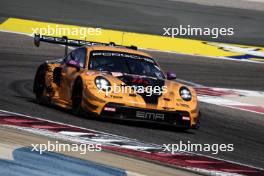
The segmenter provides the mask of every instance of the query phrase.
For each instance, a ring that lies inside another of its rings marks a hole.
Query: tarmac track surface
[[[22,4],[20,0],[9,0],[7,1],[1,0],[0,17],[15,17],[67,24],[73,24],[77,25],[90,26],[128,31],[161,35],[164,33],[163,27],[179,27],[179,25],[195,27],[209,28],[218,27],[234,28],[234,35],[219,37],[216,39],[206,36],[191,37],[194,38],[243,44],[258,45],[264,46],[264,11],[245,10],[232,8],[213,6],[208,6],[182,2],[178,2],[169,0],[142,0],[138,1],[124,0],[65,0],[23,0]]]
[[[179,132],[164,126],[146,124],[128,123],[117,121],[100,121],[76,117],[65,111],[38,105],[34,102],[34,96],[32,92],[32,84],[36,67],[45,60],[52,59],[62,56],[64,50],[59,46],[42,44],[41,48],[33,48],[32,38],[14,34],[0,33],[0,109],[8,110],[52,120],[125,136],[156,144],[171,143],[179,143],[179,140],[194,143],[219,143],[233,143],[236,151],[220,153],[213,156],[256,166],[264,168],[264,156],[263,152],[264,144],[263,116],[248,112],[201,103],[201,111],[203,115],[201,120],[202,128],[197,131]],[[216,39],[205,37],[197,37],[201,39],[264,46],[264,12],[258,11],[237,9],[222,7],[211,7],[188,3],[168,1],[148,0],[137,1],[121,0],[74,0],[24,0],[23,2],[16,0],[10,0],[6,1],[0,0],[0,22],[9,17],[15,17],[53,22],[107,28],[128,31],[163,35],[163,27],[177,27],[181,24],[196,27],[234,27],[235,35],[231,37],[224,37]],[[194,57],[158,52],[150,52],[154,57],[158,58],[159,62],[164,69],[176,71],[178,78],[209,86],[244,89],[251,90],[264,90],[264,64],[260,64]]]
[[[191,130],[187,132],[181,132],[170,128],[166,126],[153,125],[146,123],[142,124],[136,123],[130,123],[119,121],[112,121],[94,120],[87,118],[76,117],[65,111],[53,108],[41,106],[35,103],[32,91],[32,85],[36,67],[45,60],[54,59],[62,56],[64,49],[60,46],[42,43],[41,48],[34,48],[32,38],[26,36],[1,32],[0,37],[1,41],[0,46],[0,109],[8,110],[70,124],[133,138],[147,142],[158,144],[179,143],[180,139],[186,144],[188,140],[192,143],[211,144],[217,143],[234,144],[235,152],[224,152],[213,156],[264,168],[264,156],[263,152],[264,140],[264,133],[263,128],[264,124],[263,117],[264,116],[248,112],[201,103],[201,107],[202,117],[201,121],[202,127],[197,131]],[[155,57],[159,58],[159,62],[165,70],[176,70],[179,78],[210,86],[237,88],[242,88],[252,90],[263,90],[263,81],[262,77],[264,68],[264,64],[260,64],[196,57],[192,57],[167,53],[153,52],[149,52]],[[208,155],[211,153],[204,153]]]

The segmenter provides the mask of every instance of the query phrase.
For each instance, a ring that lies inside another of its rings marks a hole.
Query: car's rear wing
[[[137,47],[132,45],[130,46],[117,45],[113,42],[105,43],[89,41],[84,40],[70,39],[67,36],[59,37],[48,36],[44,35],[36,34],[34,36],[34,42],[35,46],[39,47],[40,46],[40,42],[46,42],[50,43],[57,44],[65,45],[65,56],[68,52],[68,46],[78,47],[85,46],[103,45],[106,46],[123,47],[131,49],[137,50]]]

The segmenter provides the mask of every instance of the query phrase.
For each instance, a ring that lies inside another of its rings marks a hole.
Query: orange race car
[[[36,102],[43,104],[51,104],[70,109],[77,114],[84,112],[88,116],[92,114],[99,117],[106,117],[140,121],[149,121],[173,125],[180,128],[186,129],[199,127],[199,109],[196,92],[193,88],[182,84],[175,81],[177,75],[169,72],[165,75],[161,70],[159,66],[151,56],[143,52],[137,50],[135,46],[130,47],[117,45],[113,43],[99,43],[80,40],[73,40],[66,37],[55,37],[35,35],[34,40],[36,46],[39,46],[40,41],[58,44],[65,45],[65,57],[54,61],[47,61],[39,66],[36,72],[33,89],[36,96]],[[68,46],[78,47],[68,54]]]

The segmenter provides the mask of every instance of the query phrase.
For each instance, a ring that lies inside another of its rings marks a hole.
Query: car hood
[[[113,95],[122,97],[126,97],[126,101],[139,102],[138,96],[142,98],[142,99],[146,105],[158,105],[164,104],[164,107],[174,107],[176,102],[183,102],[179,94],[179,91],[182,86],[188,87],[192,93],[193,97],[192,101],[184,102],[186,104],[196,101],[196,92],[192,87],[186,86],[173,80],[159,79],[151,77],[119,73],[109,73],[97,71],[88,71],[86,74],[88,77],[91,86],[94,85],[94,81],[98,76],[106,78],[111,84],[111,86],[116,85],[120,87],[125,87],[129,86],[142,87],[146,88],[149,87],[161,90],[166,89],[165,92],[161,91],[155,92],[151,94],[147,92],[141,93],[137,92],[133,95],[129,93],[114,93]],[[110,101],[110,98],[106,98],[107,101]],[[132,101],[133,97],[134,97],[135,101]],[[104,97],[102,94],[102,98],[105,99]],[[117,99],[113,100],[117,102]],[[134,103],[133,106],[137,106]]]

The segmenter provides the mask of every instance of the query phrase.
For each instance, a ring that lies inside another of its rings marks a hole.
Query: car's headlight
[[[111,85],[109,81],[103,77],[102,76],[98,76],[97,78],[96,76],[95,83],[96,87],[100,90],[106,91],[110,91],[111,89]]]
[[[181,87],[179,92],[182,99],[186,101],[190,101],[192,97],[192,95],[190,91],[187,87]]]

